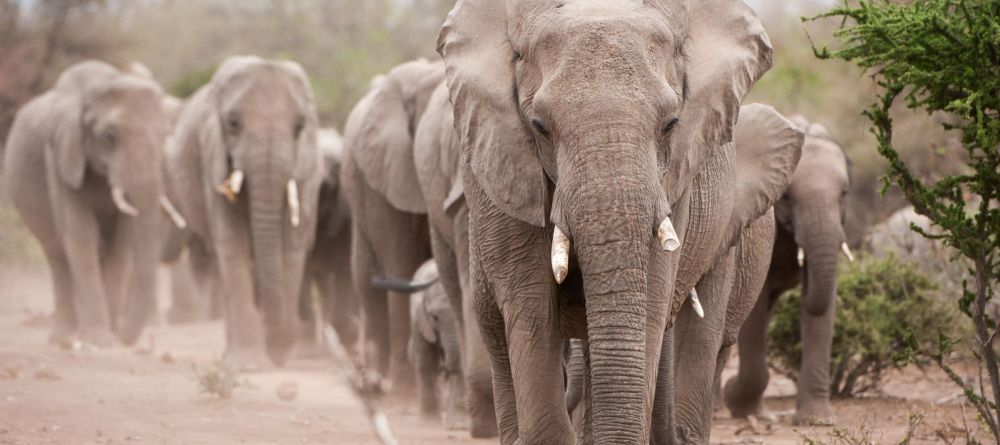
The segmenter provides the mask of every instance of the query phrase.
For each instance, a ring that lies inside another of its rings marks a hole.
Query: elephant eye
[[[300,117],[295,121],[293,129],[294,138],[298,139],[304,129],[305,125],[305,119]]]
[[[240,121],[238,117],[234,115],[229,115],[226,122],[227,129],[229,133],[234,134],[238,133],[241,129],[241,125]]]
[[[546,128],[542,119],[537,116],[531,118],[531,123],[536,130],[542,135],[548,137],[549,133],[548,129]]]
[[[118,138],[117,131],[113,128],[108,128],[102,132],[100,136],[104,143],[110,146],[114,146],[117,142]]]
[[[661,131],[663,136],[669,135],[676,125],[679,119],[677,117],[673,117],[668,120],[666,124],[662,129]]]

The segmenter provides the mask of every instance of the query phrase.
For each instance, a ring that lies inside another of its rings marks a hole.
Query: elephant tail
[[[415,293],[426,289],[438,281],[439,276],[427,281],[421,282],[407,280],[385,276],[374,276],[371,280],[371,285],[377,289],[407,294]]]

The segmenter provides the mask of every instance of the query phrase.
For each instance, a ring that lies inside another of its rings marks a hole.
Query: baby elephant
[[[373,279],[373,285],[384,290],[410,294],[411,331],[408,346],[408,357],[418,376],[418,390],[422,415],[435,418],[440,412],[439,397],[442,391],[439,386],[442,375],[447,383],[447,399],[444,417],[445,427],[450,430],[467,429],[467,414],[464,404],[464,385],[460,354],[459,335],[456,318],[450,307],[443,287],[440,282],[437,265],[433,260],[428,260],[417,270],[411,282],[399,281],[378,276]]]

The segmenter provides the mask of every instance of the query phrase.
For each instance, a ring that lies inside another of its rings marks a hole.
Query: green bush
[[[834,396],[847,397],[877,388],[884,371],[904,366],[907,358],[901,352],[909,350],[913,342],[925,346],[937,343],[939,331],[952,334],[956,332],[957,313],[934,298],[935,284],[919,273],[915,267],[892,256],[882,258],[864,257],[855,263],[842,265],[838,279],[838,295],[834,336],[831,357],[831,392]],[[775,307],[769,331],[769,359],[776,368],[794,379],[801,360],[801,339],[799,323],[801,299],[799,290],[793,290],[781,298]]]

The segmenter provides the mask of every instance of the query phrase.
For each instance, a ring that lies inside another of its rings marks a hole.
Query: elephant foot
[[[818,399],[820,400],[799,401],[792,423],[796,425],[823,426],[833,426],[835,419],[831,405],[828,399]]]
[[[56,322],[51,331],[48,338],[48,342],[53,345],[66,349],[71,348],[75,339],[75,329],[72,325]]]
[[[316,339],[311,337],[307,338],[304,337],[299,339],[294,348],[292,355],[294,358],[301,359],[314,359],[328,357],[329,353]]]
[[[471,417],[470,422],[469,429],[471,437],[476,438],[493,438],[498,436],[498,428],[496,420],[492,417],[488,418]]]
[[[297,337],[295,330],[288,330],[281,329],[277,330],[269,330],[266,337],[266,349],[267,355],[273,364],[280,367],[286,363],[296,343]]]
[[[116,335],[109,329],[105,327],[98,327],[81,330],[78,334],[77,339],[82,344],[98,348],[106,348],[116,345],[118,341]]]
[[[270,361],[260,348],[246,347],[229,347],[223,357],[223,361],[227,367],[239,372],[253,372],[265,370],[270,367]]]
[[[746,418],[752,416],[762,420],[773,420],[777,418],[764,407],[763,398],[763,390],[759,391],[755,391],[749,390],[739,383],[735,377],[727,381],[723,391],[723,397],[725,405],[733,418]]]
[[[457,412],[455,413],[448,413],[444,415],[443,423],[446,430],[456,431],[461,430],[465,430],[470,428],[468,417],[463,413]]]

